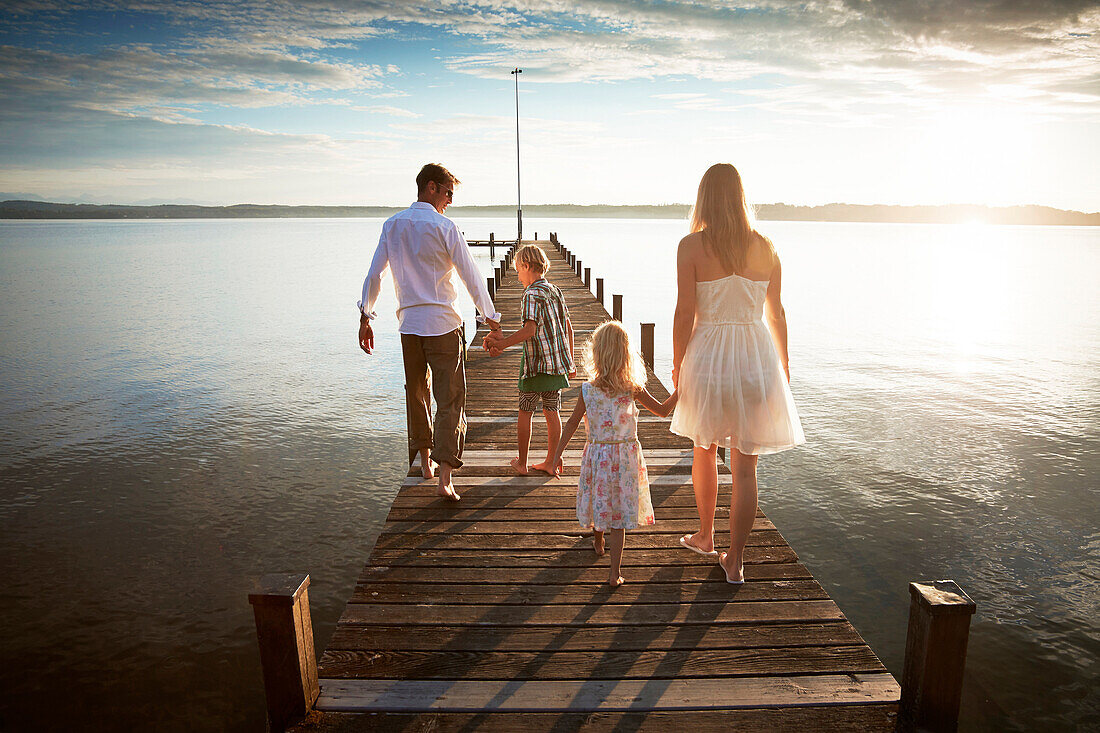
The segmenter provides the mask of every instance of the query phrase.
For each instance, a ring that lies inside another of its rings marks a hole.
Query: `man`
[[[360,347],[369,355],[374,349],[374,337],[370,321],[376,317],[374,310],[385,271],[392,270],[398,302],[397,313],[406,381],[406,400],[410,465],[419,452],[424,479],[433,478],[433,462],[438,465],[439,495],[455,501],[460,498],[451,481],[452,470],[461,466],[466,424],[464,412],[466,389],[460,316],[452,274],[456,270],[482,316],[478,320],[499,331],[500,316],[491,300],[485,283],[457,226],[442,214],[451,202],[459,180],[439,164],[427,164],[416,177],[418,201],[386,221],[367,276],[363,284],[359,338]],[[431,372],[431,388],[437,407],[433,430],[430,420],[428,368]]]

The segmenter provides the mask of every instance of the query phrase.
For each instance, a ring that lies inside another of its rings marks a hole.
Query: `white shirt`
[[[435,336],[449,333],[462,325],[452,273],[457,272],[476,306],[484,316],[498,322],[501,318],[489,296],[485,280],[478,269],[465,240],[453,222],[437,212],[433,206],[424,202],[416,202],[384,223],[379,242],[363,286],[359,309],[371,319],[375,318],[374,307],[380,292],[382,278],[388,270],[392,271],[398,304],[399,333],[423,336]]]

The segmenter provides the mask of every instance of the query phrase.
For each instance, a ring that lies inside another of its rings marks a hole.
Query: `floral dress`
[[[632,394],[608,395],[587,381],[580,386],[586,409],[585,417],[587,441],[583,454],[577,496],[577,517],[581,525],[603,531],[610,529],[630,529],[655,523],[646,466],[637,436],[637,409]]]

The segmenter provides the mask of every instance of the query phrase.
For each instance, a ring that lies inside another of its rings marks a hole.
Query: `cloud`
[[[352,110],[397,117],[414,118],[420,118],[422,115],[402,108],[386,105],[373,105],[371,106],[352,106]]]

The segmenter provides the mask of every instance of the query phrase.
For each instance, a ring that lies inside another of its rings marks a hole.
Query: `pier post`
[[[496,293],[496,282],[495,277],[487,277],[487,282],[486,283],[489,295],[491,300],[495,299]]]
[[[640,323],[641,331],[641,351],[644,363],[648,366],[650,370],[654,370],[654,335],[655,323]]]
[[[612,297],[613,303],[612,316],[614,320],[622,321],[622,300],[623,296],[620,294],[613,294]]]
[[[248,596],[254,611],[266,696],[268,714],[272,731],[281,731],[305,717],[318,697],[319,685],[308,597],[309,576],[297,573],[264,575],[259,582],[259,589]]]
[[[537,230],[534,234],[534,240],[537,241],[538,239],[538,235]]]
[[[970,623],[977,606],[953,580],[914,582],[909,585],[911,601],[901,686],[901,696],[897,730],[905,732],[920,730],[953,732],[957,730],[966,652]]]
[[[495,250],[494,233],[490,232],[489,237],[490,257],[491,261],[494,257]]]
[[[591,267],[584,267],[584,283],[587,288],[591,289]]]
[[[596,297],[602,307],[605,305],[604,294],[604,278],[596,278]]]
[[[582,261],[578,259],[575,262],[574,271],[578,278],[582,277],[581,276],[582,270]]]

